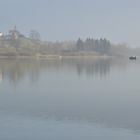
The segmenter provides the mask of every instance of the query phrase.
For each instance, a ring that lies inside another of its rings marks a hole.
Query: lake
[[[92,140],[90,139],[99,140],[135,140],[140,139],[140,60],[133,61],[126,59],[111,58],[109,59],[72,59],[50,60],[14,60],[16,59],[8,60],[0,60],[0,140],[61,140]]]

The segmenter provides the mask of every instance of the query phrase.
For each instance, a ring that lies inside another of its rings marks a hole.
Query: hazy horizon
[[[0,12],[1,24],[0,31],[5,33],[16,25],[19,30],[27,36],[32,29],[37,30],[40,34],[43,40],[55,41],[60,40],[60,41],[69,40],[74,40],[80,37],[84,39],[88,37],[99,38],[106,38],[115,43],[126,43],[130,46],[135,47],[139,47],[140,45],[139,37],[140,33],[140,27],[139,29],[140,20],[139,16],[140,8],[139,10],[140,1],[136,0],[122,0],[124,1],[118,0],[119,1],[111,0],[102,1],[100,0],[42,0],[38,1],[30,0],[11,0],[13,1],[5,0],[1,0],[1,14]]]

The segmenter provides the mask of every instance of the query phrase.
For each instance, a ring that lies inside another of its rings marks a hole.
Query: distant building
[[[16,27],[15,25],[14,29],[11,30],[10,29],[9,34],[12,39],[18,39],[19,37],[23,37],[25,36],[21,34],[16,28]]]
[[[0,33],[0,37],[4,36],[4,35],[1,31]]]

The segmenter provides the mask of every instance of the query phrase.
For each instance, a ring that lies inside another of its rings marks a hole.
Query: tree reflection
[[[110,66],[111,66],[110,62],[111,64],[110,60],[97,60],[95,61],[88,61],[80,62],[76,64],[78,74],[80,75],[86,73],[86,75],[92,76],[96,75],[101,76],[99,77],[106,76],[110,71]]]
[[[32,81],[30,82],[35,82],[39,80],[40,75],[44,73],[42,72],[58,72],[58,71],[63,73],[64,71],[71,72],[78,72],[76,73],[80,76],[84,74],[88,76],[96,76],[103,77],[107,76],[110,72],[112,67],[114,66],[118,66],[123,68],[125,67],[127,63],[123,61],[118,61],[110,59],[71,59],[51,60],[10,60],[6,59],[8,60],[0,60],[0,81],[4,80],[5,79],[15,84],[19,83],[20,81],[26,79],[24,78],[28,78]]]

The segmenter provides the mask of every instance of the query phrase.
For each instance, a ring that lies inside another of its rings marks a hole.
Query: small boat
[[[132,60],[136,60],[136,56],[130,56],[129,59]]]

